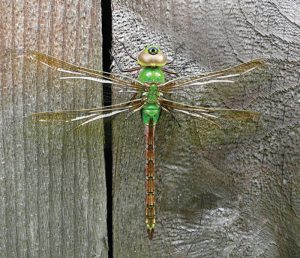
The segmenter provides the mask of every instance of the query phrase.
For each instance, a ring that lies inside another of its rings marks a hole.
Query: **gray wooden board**
[[[1,1],[0,16],[0,68],[0,98],[1,102],[0,129],[0,199],[0,257],[107,257],[106,189],[103,156],[103,124],[99,123],[74,132],[74,126],[56,123],[44,124],[35,123],[27,117],[35,112],[59,109],[81,108],[94,107],[102,103],[101,88],[96,83],[80,81],[63,82],[59,80],[59,74],[45,67],[29,61],[18,55],[26,50],[38,50],[79,65],[100,69],[102,64],[101,7],[100,0],[47,1],[43,0],[30,0],[26,1]]]
[[[224,1],[183,1],[179,0],[165,1],[139,1],[113,0],[113,38],[124,42],[129,52],[134,55],[146,45],[154,43],[160,45],[165,53],[172,58],[179,43],[183,45],[172,68],[184,75],[217,70],[256,58],[265,58],[268,65],[264,70],[244,78],[235,86],[227,86],[199,88],[188,88],[179,99],[193,104],[218,105],[224,107],[248,109],[260,112],[262,116],[255,130],[242,132],[235,136],[230,134],[217,138],[215,134],[206,135],[202,133],[203,126],[200,121],[180,116],[181,127],[177,126],[170,116],[163,115],[157,130],[156,147],[157,153],[157,223],[154,240],[148,240],[145,225],[144,152],[143,126],[138,113],[126,122],[120,118],[114,120],[115,135],[114,146],[114,257],[190,257],[298,257],[300,252],[300,220],[299,132],[300,98],[299,75],[300,47],[299,36],[300,30],[299,3],[292,1],[246,1],[242,0]],[[119,42],[114,41],[114,57],[122,67],[128,68],[136,65],[126,54]],[[123,96],[115,93],[115,100],[124,100]],[[114,71],[119,71],[115,64]]]

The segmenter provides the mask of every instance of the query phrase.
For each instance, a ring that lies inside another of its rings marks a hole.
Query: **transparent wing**
[[[72,122],[79,121],[82,123],[79,125],[84,125],[97,120],[117,115],[121,113],[128,112],[135,112],[141,108],[144,103],[144,99],[138,99],[130,101],[121,103],[114,105],[107,106],[99,108],[88,109],[76,110],[65,110],[49,112],[43,112],[32,114],[30,117],[34,120],[40,122],[51,122],[55,121],[68,122]]]
[[[145,86],[138,81],[133,78],[122,75],[100,71],[90,69],[74,65],[70,63],[61,60],[49,55],[36,51],[30,51],[25,53],[25,57],[30,59],[35,60],[45,65],[64,73],[64,76],[60,79],[80,79],[96,81],[98,82],[111,84],[112,87],[116,86],[133,90],[133,91],[137,91],[141,90]]]
[[[219,126],[217,122],[220,118],[227,119],[242,121],[257,121],[261,115],[257,112],[249,111],[246,110],[232,109],[212,108],[197,106],[190,105],[169,100],[160,98],[160,103],[163,107],[192,116],[196,117],[201,118],[218,126]]]
[[[233,83],[242,75],[261,67],[265,64],[264,60],[260,59],[257,59],[232,67],[226,69],[208,73],[196,75],[177,78],[160,85],[160,90],[163,92],[172,93],[179,89],[184,88],[182,87],[198,86],[210,84],[223,83]]]
[[[188,135],[191,139],[191,143],[194,144],[205,146],[209,143],[214,145],[226,142],[240,141],[249,135],[251,135],[259,129],[259,125],[260,113],[252,111],[235,109],[209,108],[206,107],[189,105],[164,99],[160,99],[161,105],[167,109],[172,110],[175,114],[183,114],[187,118],[193,118],[191,119],[183,119],[191,125],[185,126],[183,127],[188,131]]]

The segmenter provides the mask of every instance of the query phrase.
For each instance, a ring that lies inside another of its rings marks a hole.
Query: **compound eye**
[[[152,55],[156,55],[158,52],[158,48],[154,47],[149,47],[148,49],[148,53]]]

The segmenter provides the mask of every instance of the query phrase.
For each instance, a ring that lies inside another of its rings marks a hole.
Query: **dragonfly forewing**
[[[171,93],[183,87],[192,86],[196,86],[203,85],[221,83],[234,83],[240,76],[252,71],[255,69],[263,67],[265,63],[263,59],[255,59],[255,60],[232,67],[222,70],[202,74],[183,77],[177,78],[167,82],[161,85],[160,88],[161,91]]]
[[[36,51],[28,51],[25,55],[25,57],[39,62],[49,67],[65,74],[73,75],[71,78],[90,80],[97,81],[103,83],[110,83],[112,86],[117,85],[118,87],[129,88],[137,90],[143,89],[143,85],[137,80],[133,78],[122,75],[106,72],[94,70],[83,67],[77,66],[67,62],[46,54]],[[64,77],[60,77],[63,79],[69,76]]]

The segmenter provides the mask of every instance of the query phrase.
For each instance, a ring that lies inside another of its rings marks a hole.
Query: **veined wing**
[[[251,111],[234,109],[210,108],[190,105],[182,103],[176,102],[162,98],[159,99],[159,100],[162,107],[165,107],[166,109],[170,109],[176,112],[179,112],[195,117],[205,120],[216,126],[221,128],[224,124],[223,121],[234,120],[242,123],[253,122],[257,122],[260,116],[260,113]]]
[[[109,117],[125,112],[135,112],[141,108],[145,102],[143,98],[138,99],[113,105],[90,109],[74,110],[64,110],[49,112],[43,112],[32,114],[31,117],[33,120],[41,122],[50,122],[55,121],[70,122],[79,121],[83,122],[79,125],[84,125],[91,122],[108,117]]]
[[[163,99],[164,100],[160,100],[161,105],[167,109],[171,110],[173,114],[182,114],[187,118],[180,122],[183,126],[178,129],[183,128],[187,136],[185,140],[189,141],[191,145],[199,145],[203,149],[211,149],[215,150],[221,146],[229,146],[232,144],[237,144],[246,140],[253,136],[258,134],[262,128],[262,125],[259,120],[260,116],[259,113],[245,110],[214,108],[210,108],[198,106],[188,105]]]
[[[36,51],[28,51],[25,56],[33,60],[38,61],[43,64],[59,71],[70,75],[71,74],[72,76],[61,77],[61,79],[81,79],[97,81],[103,83],[108,83],[112,85],[117,85],[122,87],[134,89],[137,91],[143,89],[143,84],[133,78],[117,74],[100,71],[90,69],[74,65],[70,63],[61,60],[49,55]]]
[[[253,70],[261,67],[265,64],[264,60],[260,59],[256,59],[246,63],[214,72],[211,72],[203,74],[183,77],[172,80],[160,85],[160,92],[166,92],[171,93],[176,90],[188,86],[196,86],[217,83],[234,83],[238,77],[249,72]]]

